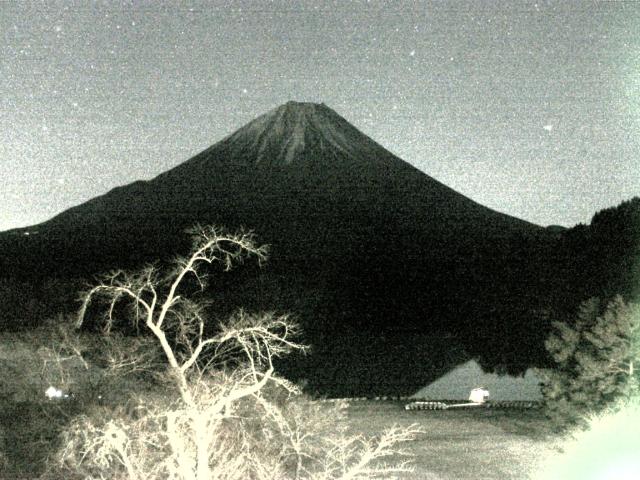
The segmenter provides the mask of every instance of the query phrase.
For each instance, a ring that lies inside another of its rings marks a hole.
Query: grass
[[[516,410],[478,409],[438,411],[405,411],[403,402],[381,401],[360,401],[351,403],[347,411],[350,433],[374,436],[395,424],[407,426],[418,422],[426,432],[403,447],[413,456],[415,472],[403,475],[403,479],[414,480],[519,479],[526,479],[552,450],[554,442],[542,413],[536,410]],[[56,409],[52,403],[50,408],[24,403],[3,409],[0,419],[4,431],[13,433],[5,444],[6,453],[11,459],[15,469],[0,471],[0,479],[37,476],[46,461],[43,454],[55,443],[56,430],[63,425],[55,425]]]
[[[405,425],[416,423],[422,426],[426,433],[404,447],[412,456],[416,471],[401,478],[407,479],[439,480],[492,479],[527,479],[548,456],[554,453],[555,442],[541,412],[536,410],[502,410],[478,408],[442,411],[406,411],[402,402],[384,402],[362,401],[352,403],[348,410],[349,423],[353,433],[360,433],[366,436],[375,435],[394,424]]]
[[[35,478],[42,472],[47,460],[48,455],[53,453],[59,444],[58,435],[70,416],[78,412],[74,405],[62,405],[57,402],[3,402],[0,411],[0,430],[3,434],[2,445],[7,462],[0,465],[0,480],[23,478]]]

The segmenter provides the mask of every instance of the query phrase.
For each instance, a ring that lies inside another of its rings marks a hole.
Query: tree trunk
[[[211,480],[211,473],[209,465],[209,441],[207,433],[207,422],[203,421],[196,413],[192,419],[194,432],[196,437],[196,460],[197,464],[196,469],[196,480]]]

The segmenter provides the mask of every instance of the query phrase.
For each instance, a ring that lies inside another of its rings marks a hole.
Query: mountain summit
[[[0,235],[1,271],[34,278],[50,275],[87,276],[116,267],[129,268],[182,253],[189,247],[184,230],[196,223],[221,225],[229,229],[247,228],[255,231],[261,243],[271,244],[271,259],[264,269],[248,274],[231,274],[216,305],[223,309],[238,307],[294,312],[301,321],[313,353],[285,366],[290,377],[306,377],[314,387],[333,394],[414,392],[453,356],[452,352],[481,358],[491,341],[488,364],[526,367],[542,355],[544,331],[532,316],[540,299],[535,282],[540,275],[536,239],[550,235],[545,229],[486,208],[446,186],[392,154],[325,105],[289,102],[259,117],[196,156],[149,181],[133,182],[68,210],[41,225]],[[477,334],[479,330],[495,332],[489,340]],[[415,364],[433,365],[432,369],[411,369]],[[40,233],[26,236],[23,231]]]
[[[178,172],[193,170],[203,171],[207,168],[221,167],[231,168],[243,166],[256,168],[262,171],[285,168],[290,171],[296,168],[305,170],[310,168],[335,170],[350,165],[365,168],[373,161],[394,156],[324,104],[304,103],[290,101],[258,117],[192,159],[174,169]]]
[[[355,128],[335,112],[323,104],[301,103],[291,101],[259,117],[225,139],[231,151],[239,152],[250,151],[255,152],[255,164],[289,165],[296,161],[300,161],[305,152],[317,150],[338,152],[353,158],[366,154],[370,155],[383,148]]]

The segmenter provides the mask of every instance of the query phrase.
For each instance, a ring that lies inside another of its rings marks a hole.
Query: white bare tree
[[[187,299],[189,282],[204,290],[209,278],[203,267],[218,263],[225,271],[251,255],[261,262],[266,259],[266,249],[256,245],[253,235],[248,233],[230,234],[212,227],[198,227],[193,230],[194,241],[190,256],[177,259],[166,274],[153,265],[134,273],[114,271],[85,294],[78,318],[78,327],[86,322],[90,304],[99,297],[107,302],[101,304],[106,313],[102,324],[104,333],[109,336],[116,327],[116,313],[124,301],[133,308],[132,320],[135,327],[150,334],[166,359],[162,388],[139,395],[127,407],[103,408],[76,419],[65,433],[57,463],[70,477],[93,478],[211,480],[295,478],[300,479],[346,479],[375,478],[406,470],[406,465],[375,466],[376,460],[396,453],[393,444],[412,438],[418,431],[414,426],[404,430],[394,429],[383,434],[378,441],[360,439],[342,434],[337,436],[309,421],[309,416],[291,406],[290,397],[298,392],[295,386],[274,373],[274,359],[289,352],[306,348],[297,341],[299,327],[285,315],[279,316],[272,313],[252,314],[241,310],[227,320],[212,326],[206,324],[205,304]],[[121,349],[111,349],[110,368],[134,372],[145,358],[137,348],[129,355]],[[287,400],[284,404],[271,398],[270,389],[283,392]],[[319,437],[320,429],[328,435]]]

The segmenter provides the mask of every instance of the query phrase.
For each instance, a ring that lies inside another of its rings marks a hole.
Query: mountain
[[[218,284],[219,291],[211,293],[222,310],[241,306],[293,312],[300,319],[313,350],[309,356],[293,358],[281,366],[290,377],[307,379],[312,387],[329,394],[382,393],[411,393],[458,361],[474,356],[491,368],[520,372],[544,359],[542,341],[549,324],[544,315],[544,297],[554,286],[546,258],[559,233],[486,208],[433,179],[392,154],[325,105],[290,102],[263,115],[196,156],[149,181],[133,182],[68,210],[42,224],[0,234],[1,270],[14,277],[86,276],[118,266],[129,268],[145,262],[169,257],[188,248],[184,230],[195,223],[214,223],[232,230],[243,227],[255,230],[260,241],[271,245],[271,260],[264,269],[244,269]]]
[[[244,225],[255,228],[262,238],[279,248],[282,232],[312,230],[325,242],[337,243],[341,235],[369,238],[370,235],[396,242],[409,242],[410,246],[424,241],[431,242],[434,231],[451,238],[463,235],[500,237],[539,231],[539,227],[485,208],[433,179],[398,158],[360,132],[332,110],[323,105],[290,102],[256,119],[236,132],[193,158],[147,182],[141,181],[122,187],[66,211],[41,225],[12,232],[17,235],[31,230],[68,243],[79,233],[83,236],[73,253],[73,262],[55,265],[71,272],[84,269],[94,270],[96,265],[124,262],[120,236],[135,246],[131,260],[135,262],[142,256],[152,258],[173,242],[155,238],[140,251],[136,244],[144,243],[143,232],[163,231],[170,237],[195,221],[211,221],[229,226]],[[87,242],[94,243],[102,248],[82,248]],[[78,258],[87,249],[88,258]],[[409,232],[419,237],[406,238]],[[454,243],[466,243],[460,238]]]

